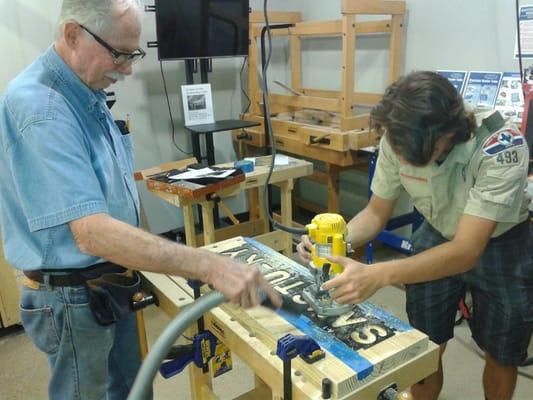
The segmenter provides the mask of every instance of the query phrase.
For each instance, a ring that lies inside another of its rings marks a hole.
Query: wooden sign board
[[[292,315],[279,310],[277,316],[260,308],[238,312],[247,314],[278,339],[287,332],[305,334],[315,339],[327,354],[326,358],[311,365],[313,369],[310,379],[316,380],[315,384],[319,387],[322,379],[327,377],[332,381],[334,398],[339,399],[354,393],[381,377],[427,352],[430,344],[427,336],[395,317],[368,302],[353,306],[349,313],[336,317],[320,318],[309,307],[303,315]],[[301,295],[303,289],[313,283],[312,275],[305,267],[252,239],[237,237],[204,248],[258,267],[269,282],[282,294],[291,296],[295,302],[306,304]],[[429,371],[418,378],[423,378],[437,369],[437,357],[433,357]]]

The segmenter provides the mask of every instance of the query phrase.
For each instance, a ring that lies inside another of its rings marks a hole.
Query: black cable
[[[182,153],[188,155],[192,155],[192,152],[188,152],[179,147],[175,140],[175,129],[174,122],[172,114],[171,109],[166,82],[166,81],[163,69],[162,61],[160,60],[159,62],[163,85],[166,98],[171,125],[172,131],[171,135],[172,141],[175,147]]]
[[[276,144],[274,139],[270,114],[269,99],[269,93],[267,81],[267,72],[272,54],[272,43],[270,23],[268,18],[267,5],[268,0],[264,0],[264,6],[263,10],[268,41],[268,52],[262,67],[262,77],[261,81],[262,85],[263,97],[264,126],[265,131],[268,135],[271,147],[271,156],[272,158],[269,170],[263,190],[263,197],[267,215],[271,224],[274,229],[282,230],[289,233],[298,235],[307,234],[308,230],[305,228],[296,228],[283,225],[273,219],[271,213],[268,198],[268,189],[275,164],[276,148]],[[262,48],[262,54],[265,54],[263,46]]]
[[[517,34],[517,44],[518,56],[520,72],[521,82],[525,83],[523,71],[522,59],[521,44],[521,38],[520,21],[519,0],[516,0],[515,3],[516,14]]]
[[[242,94],[246,97],[248,103],[242,114],[246,114],[249,110],[251,105],[251,100],[246,90],[245,89],[245,85],[243,85],[243,72],[245,68],[248,64],[247,62],[248,60],[248,56],[244,56],[244,60],[240,70],[239,77],[241,89]]]

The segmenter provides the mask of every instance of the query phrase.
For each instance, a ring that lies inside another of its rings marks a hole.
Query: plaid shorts
[[[522,234],[508,239],[492,239],[488,244],[477,265],[471,270],[465,273],[430,282],[406,285],[407,301],[407,311],[411,325],[427,334],[431,340],[438,344],[444,343],[453,337],[454,324],[459,301],[464,297],[466,288],[471,291],[473,303],[470,325],[474,341],[501,364],[514,366],[518,365],[526,359],[533,326],[533,236],[527,222]],[[413,234],[414,252],[418,253],[448,241],[426,222]]]

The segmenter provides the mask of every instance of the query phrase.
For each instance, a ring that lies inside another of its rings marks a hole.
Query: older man
[[[64,0],[56,40],[52,46],[11,82],[0,105],[0,216],[6,259],[26,275],[21,302],[21,316],[26,332],[35,345],[47,355],[51,368],[50,399],[118,399],[126,397],[140,362],[133,314],[105,326],[97,323],[89,305],[89,294],[84,284],[86,280],[111,270],[113,263],[130,268],[172,274],[202,280],[222,292],[232,301],[246,307],[258,305],[260,288],[267,293],[276,304],[279,298],[261,276],[258,270],[205,251],[185,247],[139,230],[139,201],[133,177],[131,136],[120,132],[106,106],[103,89],[132,73],[132,65],[146,54],[139,48],[141,3],[133,0]]]

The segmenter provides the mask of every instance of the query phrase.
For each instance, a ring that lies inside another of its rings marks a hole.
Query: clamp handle
[[[163,363],[159,369],[162,376],[167,379],[183,371],[188,364],[192,362],[199,368],[205,368],[211,359],[215,354],[217,339],[210,331],[205,331],[196,335],[195,336],[192,344],[180,346],[173,346],[166,357],[172,357],[172,359]]]
[[[313,363],[325,357],[325,353],[314,339],[306,335],[297,336],[292,334],[288,334],[278,339],[276,354],[284,361],[290,360],[298,356],[308,363]]]
[[[138,292],[133,295],[131,305],[133,311],[138,311],[152,304],[159,306],[159,301],[157,296],[153,293],[149,295],[147,295],[142,292]]]

